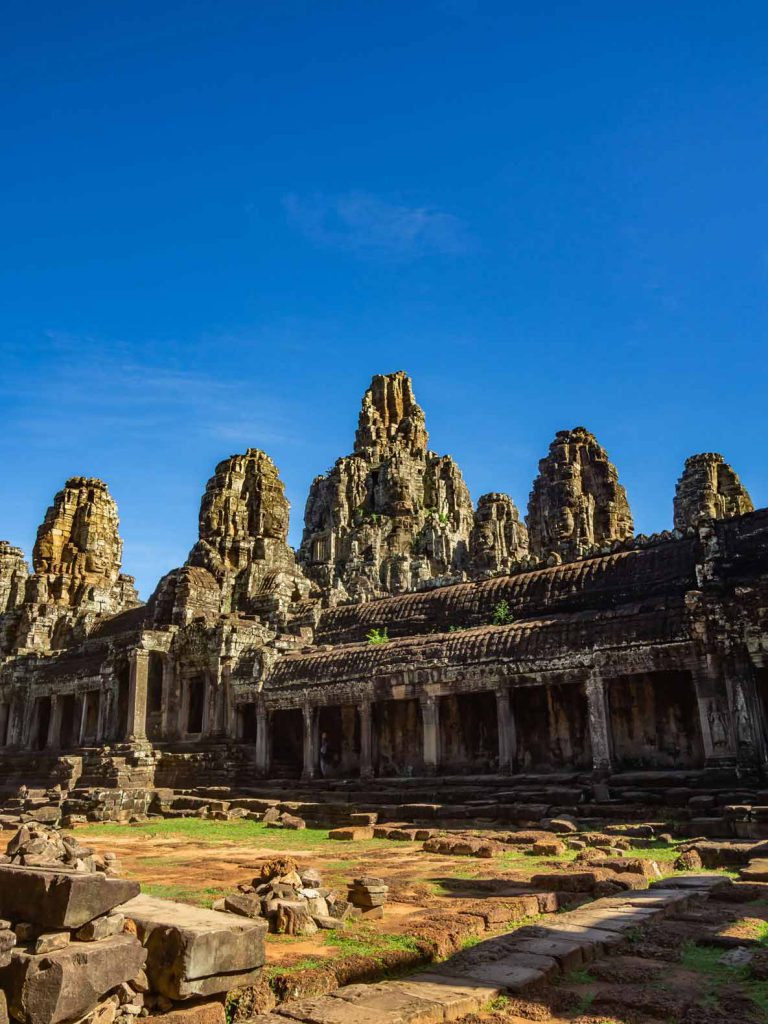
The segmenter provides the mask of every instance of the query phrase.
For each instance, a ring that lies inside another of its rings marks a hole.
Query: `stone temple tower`
[[[582,426],[572,430],[558,432],[550,447],[548,455],[539,464],[539,472],[530,495],[527,521],[532,552],[540,557],[569,561],[583,557],[597,547],[630,537],[633,533],[633,522],[624,487],[619,483],[617,470],[609,460],[606,452],[591,433]]]

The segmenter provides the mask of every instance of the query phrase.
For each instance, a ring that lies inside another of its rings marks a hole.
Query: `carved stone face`
[[[557,511],[553,519],[553,536],[558,539],[567,539],[571,537],[575,528],[575,520],[571,509],[567,506],[561,506]]]

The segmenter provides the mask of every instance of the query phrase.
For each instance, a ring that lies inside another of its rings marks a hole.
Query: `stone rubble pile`
[[[374,876],[361,876],[353,880],[348,889],[348,900],[351,905],[360,910],[364,919],[375,919],[383,917],[383,907],[387,900],[389,888],[382,879]]]
[[[309,936],[317,933],[319,929],[341,929],[349,918],[356,915],[352,901],[343,899],[339,893],[322,885],[321,875],[313,868],[301,869],[290,858],[277,858],[264,864],[259,875],[249,883],[240,884],[236,891],[215,902],[212,909],[251,918],[264,918],[268,923],[269,931],[278,934]]]
[[[117,877],[119,873],[119,864],[115,854],[109,852],[102,855],[95,853],[92,848],[80,844],[75,837],[61,834],[58,830],[41,824],[24,824],[8,844],[6,854],[0,858],[0,863],[29,867],[43,867],[48,868],[60,866],[79,872],[103,872],[109,877]]]
[[[118,864],[112,855],[99,856],[72,837],[42,826],[24,826],[12,838],[0,869],[0,1024],[75,1024],[128,1024],[155,1011],[165,1012],[190,999],[218,997],[234,988],[256,984],[265,961],[264,938],[268,922],[251,920],[141,895],[138,883],[115,877]],[[319,885],[319,877],[309,872],[303,881]],[[329,909],[328,902],[315,904],[314,910]]]
[[[103,1002],[98,1024],[127,1024],[133,1018],[144,1014],[144,995],[147,985],[143,970],[146,953],[118,907],[140,891],[137,883],[113,877],[114,869],[75,841],[43,826],[24,826],[10,841],[4,863],[0,864],[0,1020],[10,1019],[25,1024],[66,1024],[84,1017]]]

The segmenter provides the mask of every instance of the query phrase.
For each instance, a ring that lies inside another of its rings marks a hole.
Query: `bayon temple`
[[[418,780],[484,776],[488,786],[534,794],[556,786],[575,788],[587,803],[645,801],[685,772],[687,780],[734,780],[744,794],[764,788],[768,749],[768,510],[756,510],[734,470],[716,453],[695,454],[686,461],[670,504],[670,530],[654,536],[636,536],[627,495],[603,446],[584,426],[558,432],[540,463],[524,518],[506,493],[486,493],[474,504],[454,459],[430,451],[424,415],[404,372],[374,378],[363,398],[353,450],[311,484],[298,551],[288,545],[289,508],[278,469],[266,453],[254,448],[220,462],[207,484],[200,507],[199,536],[185,563],[162,578],[146,604],[140,603],[131,577],[122,573],[118,510],[104,481],[75,476],[56,494],[37,533],[30,566],[13,542],[0,543],[0,796],[12,801],[19,785],[61,788],[69,815],[108,818],[145,813],[157,793],[218,786],[257,794],[271,783],[313,791],[413,787]]]

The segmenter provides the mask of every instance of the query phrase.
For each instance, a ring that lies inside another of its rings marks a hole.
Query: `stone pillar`
[[[435,774],[439,763],[439,709],[438,698],[430,695],[421,695],[420,702],[422,725],[422,734],[423,750],[422,757],[426,774]]]
[[[594,668],[584,683],[585,688],[591,749],[592,753],[593,769],[597,771],[609,771],[611,767],[611,743],[609,719],[607,705],[604,680],[599,670]]]
[[[746,650],[736,650],[723,662],[726,673],[726,685],[734,736],[734,747],[739,767],[754,769],[768,764],[768,751],[764,721],[764,713],[756,684],[754,666]]]
[[[221,673],[222,700],[223,712],[223,734],[230,738],[235,736],[237,731],[237,718],[233,687],[231,678],[232,674],[232,663],[228,660],[222,664]]]
[[[84,739],[86,726],[87,708],[88,701],[87,698],[87,692],[85,692],[80,695],[80,718],[78,734],[78,746],[82,747]]]
[[[146,719],[149,652],[142,649],[137,649],[131,655],[128,718],[127,738],[129,742],[142,742],[146,740]]]
[[[308,780],[314,778],[317,771],[316,716],[316,709],[306,705],[302,710],[303,714],[303,764],[302,779]]]
[[[22,706],[19,698],[14,698],[11,703],[9,711],[9,717],[7,729],[7,736],[6,745],[9,746],[19,745],[22,725]]]
[[[56,749],[60,747],[60,740],[62,709],[62,703],[58,695],[52,694],[50,700],[50,713],[48,731],[46,741],[46,748],[51,748]]]
[[[361,702],[358,708],[360,731],[360,777],[364,779],[373,777],[374,773],[372,758],[372,711],[371,702],[366,700]]]
[[[712,654],[708,654],[704,663],[697,667],[692,674],[696,697],[706,766],[718,767],[734,765],[736,761],[736,748],[733,723],[728,700],[728,689],[721,659]]]
[[[256,738],[255,765],[257,774],[261,777],[267,777],[270,768],[269,719],[266,708],[256,705]]]
[[[499,763],[499,772],[508,773],[513,771],[517,754],[517,742],[516,727],[511,708],[510,691],[506,686],[496,692]]]

